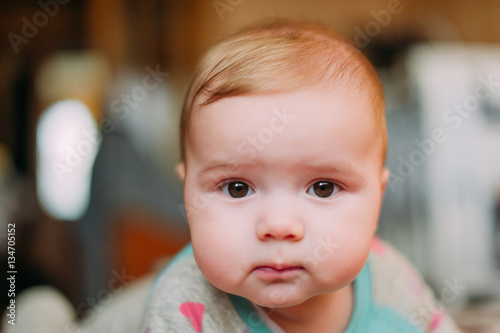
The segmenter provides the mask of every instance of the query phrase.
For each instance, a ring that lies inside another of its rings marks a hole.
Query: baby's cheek
[[[217,288],[221,290],[229,293],[233,293],[237,294],[238,278],[238,274],[235,274],[238,269],[231,268],[231,265],[226,265],[228,262],[223,259],[216,259],[212,256],[202,256],[202,259],[198,261],[198,265],[202,273],[209,282]]]
[[[195,249],[195,256],[198,266],[205,277],[213,284],[218,287],[221,282],[227,277],[227,273],[223,263],[224,259],[220,257],[220,253],[212,247],[201,247],[197,252]]]
[[[223,235],[223,231],[219,232],[210,232],[202,228],[192,232],[192,240],[195,251],[195,256],[198,266],[205,277],[214,285],[220,289],[226,291],[229,285],[236,283],[238,276],[238,266],[237,257],[238,253],[233,250],[231,244],[232,240],[228,239],[227,235]]]
[[[360,242],[340,242],[335,250],[331,253],[329,257],[323,260],[319,260],[314,267],[314,275],[318,278],[318,283],[322,285],[326,288],[334,288],[336,289],[350,283],[357,276],[364,266],[368,257],[370,245],[370,241],[362,241]]]

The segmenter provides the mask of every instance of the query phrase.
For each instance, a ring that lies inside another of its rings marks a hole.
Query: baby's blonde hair
[[[276,21],[269,24],[248,28],[227,37],[211,48],[198,65],[185,99],[181,117],[181,145],[182,159],[186,164],[186,145],[189,135],[191,117],[194,111],[226,97],[255,94],[287,92],[314,87],[347,87],[356,91],[360,97],[373,105],[373,117],[382,146],[382,164],[385,160],[387,139],[384,109],[384,99],[382,85],[374,68],[358,49],[340,35],[318,24],[284,21]]]

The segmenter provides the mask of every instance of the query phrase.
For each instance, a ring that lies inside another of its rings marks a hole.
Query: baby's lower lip
[[[259,266],[254,269],[255,274],[261,278],[265,280],[288,279],[295,277],[305,268],[298,266],[294,266],[283,268],[278,269],[270,266]]]

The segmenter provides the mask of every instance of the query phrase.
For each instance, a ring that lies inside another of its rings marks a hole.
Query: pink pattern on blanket
[[[439,312],[434,313],[431,319],[430,327],[431,331],[433,331],[437,329],[440,325],[443,317],[443,313],[441,311],[437,311]]]
[[[372,240],[371,247],[372,250],[376,253],[382,256],[385,254],[386,250],[386,248],[382,241],[376,236],[374,236]]]
[[[204,312],[205,307],[203,304],[194,302],[186,302],[181,304],[179,309],[181,313],[189,319],[190,319],[192,325],[197,332],[202,332],[202,323]]]

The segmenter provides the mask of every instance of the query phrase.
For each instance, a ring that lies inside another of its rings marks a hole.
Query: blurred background
[[[110,299],[117,286],[149,279],[189,238],[182,199],[182,187],[173,170],[179,160],[178,121],[185,90],[198,58],[219,38],[242,27],[275,17],[305,19],[326,24],[352,40],[374,63],[385,85],[389,136],[388,168],[392,171],[380,220],[379,235],[397,247],[414,262],[466,332],[500,332],[494,321],[500,317],[500,12],[500,0],[377,0],[357,1],[171,0],[55,0],[21,1],[0,4],[0,119],[0,239],[2,267],[8,267],[7,239],[9,224],[15,224],[16,295],[32,286],[50,285],[66,297],[80,318]],[[10,302],[6,292],[2,292],[2,307]],[[1,278],[1,290],[8,290],[6,279]]]

